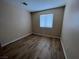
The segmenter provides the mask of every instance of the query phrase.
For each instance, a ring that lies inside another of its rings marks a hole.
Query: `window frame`
[[[54,14],[50,14],[52,13],[48,14],[41,14],[39,18],[43,15],[52,15],[52,27],[42,27],[41,28],[40,23],[39,23],[40,28],[51,29],[54,27]],[[38,21],[40,22],[40,20]]]

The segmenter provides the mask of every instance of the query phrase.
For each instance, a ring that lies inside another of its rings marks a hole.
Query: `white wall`
[[[63,25],[62,36],[62,40],[61,40],[64,47],[67,58],[68,59],[79,59],[79,0],[68,0],[67,3],[66,9],[65,12]]]
[[[27,33],[31,33],[31,18],[30,13],[25,10],[24,9],[19,7],[20,6],[15,6],[10,4],[6,2],[4,1],[6,0],[2,1],[0,0],[0,41],[2,44],[3,45],[4,45],[9,42],[14,41],[14,40],[27,34]]]

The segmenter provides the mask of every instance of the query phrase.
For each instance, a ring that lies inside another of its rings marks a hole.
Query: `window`
[[[48,28],[52,28],[53,26],[53,14],[46,14],[44,15],[40,15],[40,27]]]

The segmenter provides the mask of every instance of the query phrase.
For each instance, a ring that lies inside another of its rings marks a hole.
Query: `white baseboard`
[[[33,33],[27,33],[27,34],[20,37],[10,42],[8,42],[4,44],[0,45],[3,47],[9,44],[21,39],[32,34]]]
[[[66,51],[65,50],[64,45],[62,41],[62,40],[61,38],[61,43],[63,50],[65,58],[66,59],[67,59]]]
[[[58,38],[59,39],[61,37],[50,35],[43,34],[37,33],[32,33],[34,34],[44,36],[54,38]]]

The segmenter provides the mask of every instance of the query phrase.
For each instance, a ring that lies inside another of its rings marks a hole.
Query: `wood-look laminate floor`
[[[35,35],[31,35],[29,36],[24,38],[20,40],[10,44],[4,47],[3,48],[3,54],[6,56],[8,56],[8,59],[65,59],[64,56],[60,41],[59,39],[54,39],[46,37],[39,36]]]

